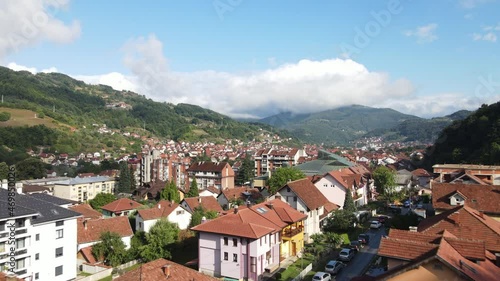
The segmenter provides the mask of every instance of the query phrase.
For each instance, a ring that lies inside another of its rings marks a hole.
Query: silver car
[[[334,260],[332,260],[328,262],[325,267],[325,272],[329,273],[333,275],[336,275],[341,269],[345,267],[345,264],[340,261]]]
[[[339,260],[348,262],[349,261],[354,257],[355,253],[356,252],[352,249],[344,248],[340,251],[339,256]]]
[[[331,275],[329,273],[323,272],[318,272],[313,276],[312,280],[315,281],[331,281]]]

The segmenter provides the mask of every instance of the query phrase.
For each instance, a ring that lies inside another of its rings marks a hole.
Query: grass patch
[[[10,120],[4,122],[0,122],[0,126],[4,127],[9,126],[16,127],[23,126],[27,126],[44,125],[50,128],[56,128],[61,127],[57,123],[52,121],[56,121],[55,120],[47,116],[43,118],[35,118],[36,112],[29,110],[0,107],[0,112],[7,112],[11,114]]]
[[[141,263],[137,263],[137,264],[131,266],[123,269],[126,273],[127,272],[135,269],[138,268],[142,265]]]
[[[112,275],[110,275],[106,277],[98,280],[99,281],[112,281]]]
[[[83,272],[83,271],[78,274],[80,276],[84,276],[84,277],[92,275],[91,273]]]
[[[291,264],[286,270],[281,273],[281,277],[276,280],[281,280],[286,281],[291,280],[297,276],[298,276],[301,271],[311,263],[313,263],[314,259],[314,255],[311,255],[307,254],[303,256],[303,258],[298,259],[295,263]]]

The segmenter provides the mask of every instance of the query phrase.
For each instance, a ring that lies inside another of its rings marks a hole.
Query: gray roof
[[[65,199],[54,196],[48,194],[42,193],[36,193],[28,195],[36,198],[39,199],[40,199],[53,204],[61,206],[64,205],[70,204],[74,204],[78,203],[78,202]]]
[[[57,182],[58,185],[66,185],[85,184],[94,183],[108,181],[114,180],[114,178],[106,176],[95,176],[93,177],[82,177],[84,178],[77,177],[68,179],[68,180]]]
[[[11,209],[9,209],[8,198],[6,193],[5,196],[1,193],[2,197],[0,200],[0,220],[7,219],[15,217],[21,217],[32,216],[37,215],[37,211],[17,205],[17,202],[16,205]],[[17,193],[16,195],[16,200],[17,198]]]
[[[411,175],[400,174],[396,174],[395,177],[395,183],[399,185],[405,185],[409,183],[411,181],[412,177]]]
[[[28,180],[24,180],[20,181],[24,184],[33,185],[52,185],[59,182],[66,181],[70,179],[69,177],[53,177],[49,178],[37,179]]]
[[[81,214],[67,209],[46,201],[42,199],[36,198],[30,195],[16,194],[15,199],[15,208],[19,209],[20,213],[24,213],[28,212],[32,210],[39,215],[32,219],[32,224],[38,224],[53,221],[61,220],[70,218],[75,217],[80,217]],[[5,210],[7,210],[6,214],[9,215],[7,208],[3,208],[4,204],[8,203],[8,191],[0,188],[0,201],[4,203],[2,203],[2,208],[1,213],[3,217]]]
[[[321,150],[318,153],[318,159],[306,162],[301,164],[294,167],[304,172],[307,176],[318,175],[323,175],[331,171],[338,170],[354,166],[355,164],[340,156],[336,154],[327,151]]]

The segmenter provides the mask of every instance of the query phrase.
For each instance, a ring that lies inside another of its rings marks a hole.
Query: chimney
[[[235,205],[234,208],[234,214],[237,214],[238,212],[238,205]]]
[[[167,279],[168,278],[171,276],[171,271],[170,269],[171,265],[169,264],[167,264],[162,267],[163,272]]]
[[[267,205],[268,208],[272,210],[273,208],[273,203],[271,202],[270,201]]]
[[[199,196],[198,199],[198,203],[201,204],[202,198],[201,200],[201,196]]]
[[[87,227],[88,219],[85,218],[83,221],[84,229],[87,230]]]
[[[275,195],[275,199],[277,199],[281,200],[281,196],[279,195]]]
[[[417,227],[415,226],[410,226],[409,229],[410,232],[417,232]]]
[[[158,209],[161,209],[161,205],[159,204],[157,205]]]
[[[205,223],[207,220],[205,216],[203,216],[201,220],[201,224]]]
[[[246,205],[249,209],[251,207],[251,203],[248,199],[246,202]]]

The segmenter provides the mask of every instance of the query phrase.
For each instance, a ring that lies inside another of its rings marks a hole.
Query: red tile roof
[[[83,215],[84,218],[89,218],[93,219],[102,218],[102,214],[99,212],[95,210],[88,204],[81,204],[77,205],[74,205],[69,207],[69,209],[79,213]]]
[[[232,212],[213,220],[203,223],[191,229],[195,231],[215,233],[257,239],[269,233],[274,233],[280,231],[287,226],[292,223],[303,220],[308,216],[299,212],[286,203],[278,199],[275,199],[270,201],[254,205],[249,208],[244,208],[236,212]]]
[[[192,280],[201,281],[217,281],[218,279],[204,274],[192,269],[165,259],[158,259],[144,264],[139,267],[124,274],[113,280],[118,281],[159,281],[163,280],[168,281],[188,281]],[[169,272],[168,279],[165,271]],[[168,269],[163,267],[168,265]]]
[[[456,193],[457,191],[466,196],[465,204],[469,206],[487,213],[500,214],[500,191],[500,186],[498,185],[463,184],[453,183],[432,183],[432,201],[434,209],[451,209],[455,207],[451,205],[449,197]]]
[[[179,205],[178,203],[172,202],[165,200],[161,200],[153,207],[149,209],[142,209],[138,210],[138,213],[144,221],[162,218],[163,217],[168,217]]]
[[[86,262],[90,264],[95,264],[98,262],[97,260],[92,253],[92,246],[87,246],[89,247],[85,247],[81,249],[80,250],[80,251]]]
[[[379,248],[378,255],[386,257],[410,261],[418,258],[428,254],[431,250],[435,250],[438,246],[435,244],[427,243],[408,240],[396,239],[388,237],[382,237]]]
[[[325,205],[330,202],[308,178],[303,178],[305,179],[301,179],[287,183],[285,186],[280,189],[281,190],[285,188],[289,188],[302,200],[309,210],[314,210]]]
[[[210,162],[196,162],[191,165],[188,169],[188,171],[199,172],[222,172],[226,166],[227,164],[228,168],[232,170],[232,169],[227,162],[220,162],[216,163]]]
[[[143,206],[142,204],[138,203],[137,202],[127,198],[121,198],[103,206],[102,209],[111,212],[116,213],[124,211],[133,210]]]
[[[116,233],[122,237],[132,236],[133,234],[129,221],[127,216],[120,216],[104,219],[86,219],[82,218],[78,219],[77,224],[77,243],[82,244],[91,242],[100,241],[101,232],[102,233],[107,231]],[[84,227],[86,222],[86,228]]]
[[[200,196],[198,197],[184,198],[185,203],[189,206],[190,209],[194,211],[194,209],[201,205],[204,209],[210,211],[214,211],[218,213],[222,213],[223,211],[222,207],[221,207],[216,199],[212,196]]]
[[[432,175],[427,171],[424,169],[420,168],[418,169],[417,169],[411,172],[413,176],[420,177],[432,177]]]
[[[226,198],[229,201],[233,199],[239,199],[246,200],[247,196],[243,193],[245,192],[249,193],[251,197],[251,199],[256,200],[263,197],[262,196],[262,195],[257,188],[241,187],[236,187],[231,189],[227,188],[223,190],[221,192]]]
[[[4,272],[0,272],[0,281],[7,281],[7,276]],[[22,279],[15,277],[15,279],[13,280],[20,281],[24,281],[24,279]],[[11,281],[10,278],[9,281]]]

